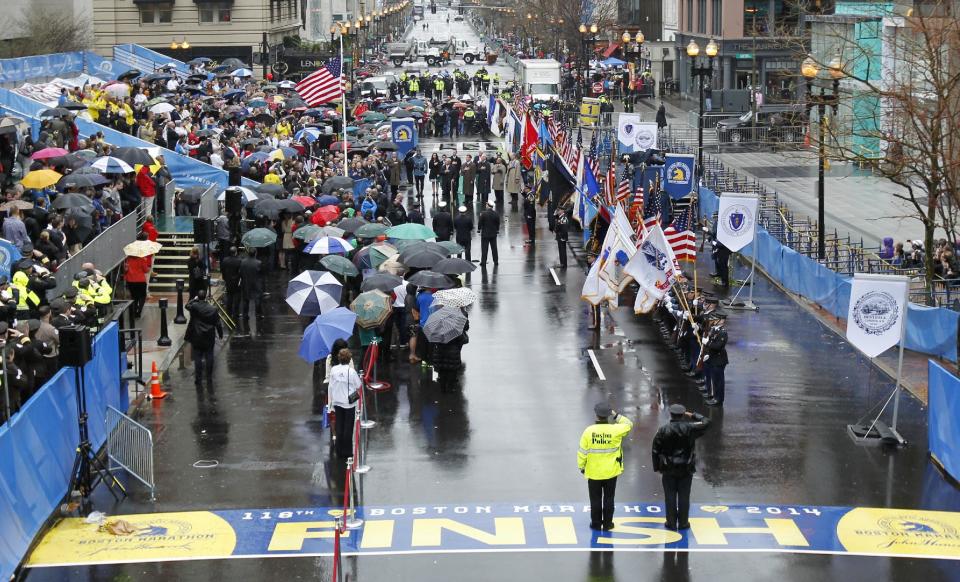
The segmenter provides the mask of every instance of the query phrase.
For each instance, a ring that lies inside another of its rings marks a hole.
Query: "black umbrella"
[[[69,102],[69,103],[62,105],[61,108],[73,111],[79,111],[86,110],[87,106],[81,103],[73,102]]]
[[[188,76],[187,79],[192,81],[199,82],[206,81],[207,79],[207,75],[202,73],[196,73]]]
[[[180,199],[188,203],[195,203],[199,202],[203,194],[207,188],[200,186],[191,186],[184,189],[180,194]]]
[[[112,151],[111,156],[121,159],[131,165],[141,165],[150,166],[156,163],[154,159],[146,150],[136,147],[118,147]]]
[[[292,98],[288,99],[283,103],[282,109],[287,110],[303,107],[307,107],[307,103],[302,99],[297,97]]]
[[[130,69],[117,76],[117,79],[122,81],[134,79],[142,75],[142,72],[136,69]]]
[[[217,130],[213,129],[204,129],[196,132],[195,135],[199,137],[212,137],[218,135]]]
[[[255,122],[262,123],[269,125],[273,125],[276,121],[272,115],[265,113],[260,113],[252,117]]]
[[[333,191],[339,189],[347,189],[351,191],[351,193],[354,186],[354,180],[346,176],[333,176],[324,181],[321,187],[321,191],[325,194],[329,194]]]
[[[474,271],[477,267],[472,262],[459,258],[454,257],[443,259],[431,267],[434,272],[441,273],[447,275],[455,275],[468,273]]]
[[[217,73],[228,72],[234,70],[234,68],[232,68],[228,65],[222,64],[216,66],[209,69],[210,72]]]
[[[402,247],[397,247],[402,251],[410,252],[416,250],[423,250],[439,254],[444,258],[450,256],[450,252],[441,244],[433,241],[416,240],[412,241],[406,241]]]
[[[226,66],[227,67],[232,67],[231,71],[240,68],[249,68],[248,65],[238,58],[232,57],[225,59],[220,63],[220,67]]]
[[[164,81],[167,81],[173,78],[173,76],[169,74],[165,73],[154,73],[143,77],[142,81],[149,83]]]
[[[280,200],[270,199],[264,200],[257,200],[253,207],[255,215],[262,215],[272,219],[277,219],[281,212],[296,213],[304,211],[304,207],[295,201],[288,199]]]
[[[92,217],[92,205],[88,208],[71,208],[66,212],[65,217],[68,227],[71,219],[75,219],[77,226],[76,235],[81,240],[85,240],[91,233],[93,228]]]
[[[64,156],[60,156],[48,159],[52,166],[65,166],[75,170],[88,166],[88,160],[73,153],[71,153]]]
[[[364,279],[361,285],[361,291],[368,291],[377,289],[389,294],[399,285],[403,283],[402,277],[384,272],[377,272]]]
[[[81,194],[67,193],[69,194],[62,194],[56,197],[52,204],[53,208],[60,210],[67,209],[92,209],[93,205],[91,200],[85,196]]]
[[[445,275],[427,270],[417,272],[408,279],[408,282],[424,288],[435,289],[445,289],[452,288],[454,285],[450,278]]]
[[[400,253],[398,260],[404,265],[411,268],[431,268],[446,257],[446,254],[441,254],[429,249],[416,247],[406,249]]]
[[[358,217],[350,217],[342,220],[335,225],[338,228],[342,229],[346,233],[352,234],[363,225],[369,223],[365,220]]]
[[[61,117],[72,114],[69,110],[63,108],[57,107],[58,108],[47,109],[43,111],[39,114],[39,117]]]
[[[392,142],[386,141],[379,141],[372,144],[373,148],[383,151],[397,151],[397,145]]]
[[[264,183],[266,184],[261,184],[255,187],[256,192],[268,194],[272,196],[278,196],[284,194],[286,190],[283,185],[279,184],[274,184]]]
[[[251,145],[255,145],[260,144],[262,140],[259,138],[246,138],[239,143],[244,146]]]
[[[73,174],[67,175],[60,179],[56,185],[58,189],[62,190],[68,188],[79,188],[94,187],[108,183],[110,181],[99,174],[77,174]]]

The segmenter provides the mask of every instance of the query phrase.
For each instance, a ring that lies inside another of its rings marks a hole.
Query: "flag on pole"
[[[524,125],[521,152],[521,161],[528,170],[532,167],[532,155],[537,146],[539,136],[536,128],[533,123],[532,116],[528,114],[524,116]]]
[[[660,196],[656,193],[651,193],[649,202],[643,209],[643,217],[642,224],[644,229],[648,231],[658,224],[660,220],[661,210],[661,205]]]
[[[662,299],[675,281],[677,274],[675,266],[676,259],[670,246],[667,242],[659,225],[654,225],[642,242],[626,266],[624,271],[637,282],[642,292],[637,294],[637,301],[635,305],[635,312],[642,312],[652,300]]]
[[[337,56],[328,61],[325,65],[315,72],[309,75],[296,84],[295,88],[297,92],[309,106],[314,107],[338,100],[343,97],[345,89],[345,80],[343,75],[341,59]]]
[[[631,193],[630,184],[629,180],[623,179],[619,181],[617,186],[615,199],[615,203],[627,203],[630,197]]]
[[[692,224],[693,204],[690,204],[684,212],[680,213],[666,229],[664,229],[664,234],[674,253],[678,261],[696,262],[696,236],[691,228]]]

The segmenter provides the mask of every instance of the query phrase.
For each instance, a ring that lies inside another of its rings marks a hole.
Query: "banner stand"
[[[757,261],[756,250],[757,246],[756,231],[754,231],[754,238],[751,244],[752,249],[750,265],[751,264],[750,272],[732,299],[721,301],[724,307],[728,309],[739,310],[746,310],[759,311],[759,306],[754,303],[753,299],[754,281]],[[739,302],[738,299],[743,289],[749,285],[748,298],[746,302]]]
[[[737,253],[742,257],[741,249],[750,244],[751,250],[750,272],[732,299],[720,302],[726,309],[759,311],[759,307],[753,302],[753,295],[757,258],[757,219],[759,203],[759,196],[754,193],[723,193],[720,198],[717,220],[717,240],[733,252]],[[746,302],[738,301],[742,291],[749,285],[748,298]],[[750,243],[745,242],[745,235],[748,231],[751,235]]]
[[[901,276],[887,275],[865,275],[857,273],[854,278],[867,279],[881,279],[894,283],[899,282],[904,285],[904,298],[899,342],[897,370],[894,389],[870,424],[860,423],[847,425],[847,433],[857,445],[868,446],[894,445],[900,447],[906,446],[907,442],[897,430],[902,376],[902,370],[909,310],[908,301],[909,278]],[[893,400],[892,423],[888,427],[880,418]],[[851,296],[851,310],[854,309],[853,302],[855,297]],[[874,357],[867,354],[873,364]],[[850,326],[848,317],[848,327]]]

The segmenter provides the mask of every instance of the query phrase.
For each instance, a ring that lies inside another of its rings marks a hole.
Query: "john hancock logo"
[[[670,165],[667,170],[667,180],[669,184],[683,185],[687,185],[689,181],[690,171],[689,165],[685,162],[677,161]]]
[[[960,547],[960,538],[956,529],[949,524],[942,521],[919,515],[902,514],[895,516],[877,519],[877,529],[860,530],[855,533],[860,535],[875,536],[883,538],[877,545],[881,548],[889,548],[895,546],[911,546]]]
[[[884,291],[870,291],[861,296],[855,304],[853,311],[855,324],[865,333],[869,335],[881,335],[893,327],[898,320],[899,312],[897,300],[890,294]]]
[[[721,225],[728,234],[732,236],[738,236],[745,232],[749,231],[753,219],[749,208],[744,205],[736,204],[727,208],[724,216],[721,221]]]
[[[399,143],[408,142],[412,140],[410,128],[405,127],[399,127],[394,130],[394,141]]]

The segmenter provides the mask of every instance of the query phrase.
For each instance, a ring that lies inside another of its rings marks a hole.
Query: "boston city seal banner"
[[[658,128],[656,123],[642,122],[640,114],[620,114],[618,121],[618,132],[619,152],[624,153],[640,152],[657,147],[657,136]]]
[[[717,239],[732,252],[736,252],[754,241],[758,200],[755,195],[735,193],[723,193],[720,198],[718,214]]]
[[[872,275],[857,273],[852,281],[848,311],[846,338],[857,348],[870,358],[875,357],[899,343],[905,323],[908,300],[909,281],[907,277],[891,275]]]

